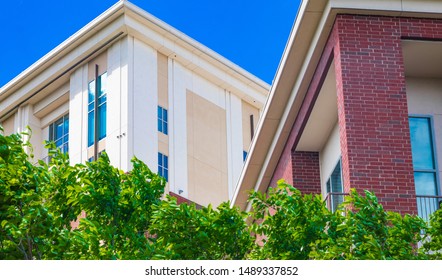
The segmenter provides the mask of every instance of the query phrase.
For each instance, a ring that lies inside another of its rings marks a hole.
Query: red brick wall
[[[442,21],[385,17],[338,15],[335,25],[336,32],[334,53],[337,84],[339,121],[343,172],[345,192],[350,188],[367,189],[374,191],[386,209],[406,213],[416,213],[416,204],[411,151],[403,59],[401,42],[402,38],[427,39],[442,39]]]
[[[272,179],[272,186],[282,177],[299,188],[304,188],[303,192],[320,192],[319,162],[316,173],[314,155],[306,153],[290,154],[298,142],[315,101],[323,79],[328,70],[328,62],[333,57],[336,77],[342,165],[345,191],[354,188],[361,190],[368,189],[376,194],[386,209],[404,213],[416,213],[416,203],[408,119],[408,114],[401,40],[406,39],[429,40],[442,40],[442,20],[352,15],[338,15],[333,28],[302,105]],[[292,156],[291,162],[288,155]],[[309,176],[307,170],[311,170]]]
[[[290,153],[290,149],[289,152],[285,152],[282,154],[277,167],[273,175],[273,177],[270,184],[270,187],[274,187],[277,185],[277,181],[281,179],[285,180],[288,184],[293,185],[293,181],[292,162],[292,158]]]
[[[177,194],[173,192],[169,192],[169,195],[173,197],[177,198],[177,204],[179,205],[183,203],[185,203],[189,205],[194,204],[195,204],[196,208],[198,209],[202,208],[202,206],[188,199]]]
[[[293,182],[293,186],[297,188],[304,194],[320,194],[321,192],[320,172],[319,163],[319,152],[292,152],[292,164]]]

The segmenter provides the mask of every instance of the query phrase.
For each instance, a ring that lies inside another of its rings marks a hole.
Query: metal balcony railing
[[[344,201],[344,197],[349,194],[348,193],[336,192],[330,192],[326,194],[325,199],[326,204],[327,208],[333,212],[335,212],[340,204]]]
[[[435,213],[434,212],[442,207],[442,196],[430,195],[416,195],[418,214],[421,218],[428,222],[431,214]]]
[[[418,212],[418,216],[428,222],[431,214],[432,214],[436,211],[442,207],[442,196],[430,195],[416,195],[417,207]],[[336,211],[338,207],[344,200],[344,196],[348,195],[347,193],[335,192],[326,193],[325,200],[327,208],[332,211]]]

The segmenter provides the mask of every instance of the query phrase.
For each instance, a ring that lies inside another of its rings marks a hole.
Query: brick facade
[[[321,193],[320,171],[319,162],[319,152],[292,152],[292,166],[293,182],[293,186],[297,188],[304,194],[317,194]]]
[[[273,175],[270,185],[270,187],[274,187],[277,185],[277,181],[281,179],[285,180],[285,182],[291,185],[293,185],[293,172],[292,163],[293,163],[291,154],[289,149],[289,152],[284,152],[279,160],[278,166]]]
[[[367,189],[373,191],[387,210],[417,214],[410,137],[404,67],[401,44],[403,39],[428,40],[442,40],[442,20],[352,15],[338,15],[331,33],[313,77],[311,84],[302,104],[272,181],[276,181],[277,174],[284,174],[287,178],[290,165],[287,161],[287,153],[292,155],[292,176],[294,185],[303,191],[320,193],[320,182],[319,167],[308,175],[303,170],[313,170],[314,154],[292,153],[296,146],[315,101],[324,76],[329,69],[326,62],[333,58],[336,77],[338,116],[344,187],[346,193],[351,188],[362,190]]]

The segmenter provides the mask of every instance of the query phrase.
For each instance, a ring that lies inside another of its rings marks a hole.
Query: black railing
[[[349,194],[345,193],[337,192],[329,192],[331,193],[327,193],[324,200],[325,200],[327,208],[333,212],[335,212],[340,204],[344,201],[344,197]]]
[[[416,195],[418,214],[421,218],[428,222],[431,214],[432,214],[437,210],[441,208],[442,200],[442,196],[428,195]]]

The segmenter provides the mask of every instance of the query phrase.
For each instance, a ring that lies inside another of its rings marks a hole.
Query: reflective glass
[[[435,195],[437,194],[436,189],[436,178],[435,173],[431,172],[414,172],[415,185],[416,189],[416,194],[419,195]]]
[[[435,165],[434,160],[431,131],[430,126],[430,119],[426,118],[419,118],[413,117],[409,119],[410,127],[410,132],[412,151],[413,166],[415,170],[424,169],[434,169]]]

